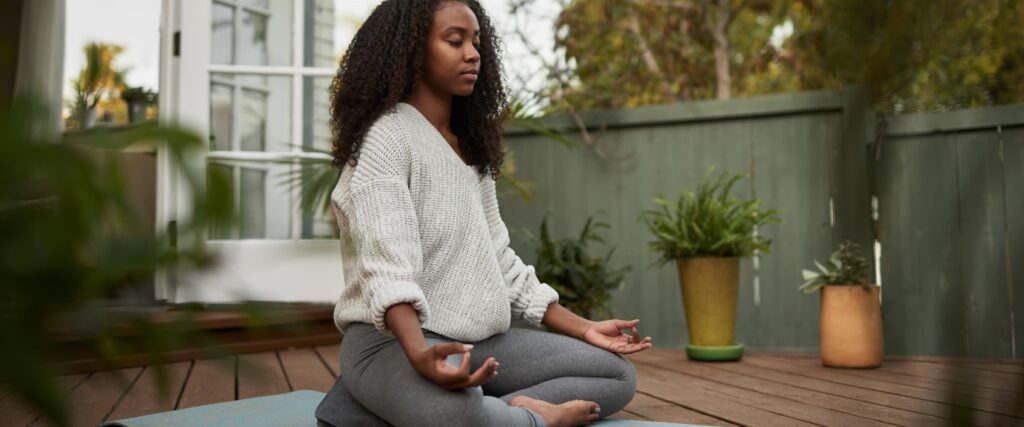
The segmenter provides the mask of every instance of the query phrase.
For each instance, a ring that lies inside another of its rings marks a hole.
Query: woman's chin
[[[474,86],[472,85],[468,85],[470,86],[461,86],[454,90],[452,94],[459,96],[468,96],[472,94],[474,90]]]

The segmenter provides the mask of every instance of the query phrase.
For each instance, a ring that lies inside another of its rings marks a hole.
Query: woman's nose
[[[479,53],[476,47],[469,43],[468,53],[467,51],[465,55],[465,60],[472,63],[479,61],[480,57]]]

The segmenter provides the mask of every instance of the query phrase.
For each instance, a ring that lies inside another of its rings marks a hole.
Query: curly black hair
[[[331,126],[333,134],[333,165],[339,169],[357,164],[362,140],[376,119],[412,94],[415,82],[422,73],[426,40],[433,14],[441,4],[450,1],[466,4],[476,16],[480,27],[480,70],[473,92],[467,96],[453,96],[450,128],[459,140],[459,146],[469,162],[482,174],[488,174],[497,179],[505,154],[502,144],[503,126],[509,115],[508,103],[500,62],[501,44],[488,17],[477,0],[386,0],[377,6],[355,35],[340,63],[337,73],[331,84]]]

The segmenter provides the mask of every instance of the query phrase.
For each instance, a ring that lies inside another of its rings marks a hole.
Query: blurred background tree
[[[127,122],[127,111],[124,103],[120,98],[120,93],[125,87],[125,76],[129,70],[128,68],[117,68],[115,63],[124,50],[122,46],[104,43],[88,43],[83,48],[86,62],[78,77],[70,81],[73,97],[68,102],[69,116],[64,127],[68,129],[80,129],[92,127],[97,117],[108,116],[109,121]]]
[[[151,278],[157,268],[175,272],[176,286],[187,286],[186,275],[215,263],[215,258],[205,245],[210,224],[231,223],[235,211],[228,177],[215,171],[204,174],[187,161],[203,149],[205,140],[193,132],[149,122],[115,131],[99,128],[79,135],[76,145],[64,144],[58,136],[34,131],[44,127],[50,110],[36,98],[16,98],[9,108],[0,108],[0,236],[0,349],[0,386],[10,397],[25,403],[56,425],[70,425],[63,393],[56,386],[51,363],[62,354],[61,335],[78,335],[105,362],[127,354],[143,354],[156,367],[158,378],[163,379],[163,353],[180,348],[183,338],[197,330],[192,314],[200,307],[180,307],[180,315],[172,322],[160,322],[145,309],[114,309],[107,304],[108,298]],[[182,188],[189,196],[190,211],[184,213],[176,228],[163,232],[148,231],[132,204],[123,172],[115,157],[119,150],[139,143],[159,144],[183,178]],[[124,335],[125,328],[142,331],[141,344]]]
[[[853,84],[865,85],[877,111],[884,113],[935,111],[1024,101],[1024,7],[1019,0],[701,0],[575,0],[566,3],[556,23],[556,44],[567,66],[551,71],[559,77],[551,79],[549,112],[626,107],[660,103],[841,87]]]

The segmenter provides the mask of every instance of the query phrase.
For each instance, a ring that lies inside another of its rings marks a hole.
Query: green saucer
[[[739,360],[742,356],[744,347],[742,343],[736,343],[729,346],[709,346],[687,345],[686,349],[688,358],[692,360],[709,361],[732,361]]]

